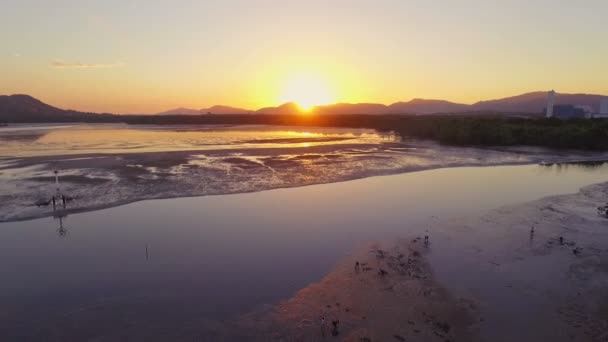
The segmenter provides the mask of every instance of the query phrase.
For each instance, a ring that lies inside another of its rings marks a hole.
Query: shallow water
[[[442,146],[432,142],[407,139],[402,141],[389,134],[380,134],[370,129],[265,126],[136,126],[102,124],[98,125],[47,126],[21,126],[0,128],[0,222],[53,215],[51,207],[37,208],[34,203],[47,203],[56,190],[54,172],[58,169],[62,192],[76,199],[69,208],[76,212],[109,207],[147,199],[239,193],[343,181],[373,176],[395,174],[436,168],[462,166],[478,166],[583,160],[608,160],[608,153],[572,151],[556,151],[518,147],[502,149]]]
[[[17,125],[0,128],[0,156],[22,157],[98,153],[130,153],[219,149],[228,149],[272,147],[307,147],[323,145],[347,144],[375,144],[387,139],[370,129],[317,128],[282,126],[244,125],[183,125],[161,126],[113,124],[75,124],[73,125]]]
[[[225,320],[289,297],[297,290],[321,278],[337,260],[358,245],[371,240],[421,235],[434,226],[461,216],[476,214],[504,205],[540,198],[547,195],[576,192],[581,186],[606,181],[608,172],[607,164],[583,165],[469,167],[442,169],[328,184],[242,194],[145,201],[105,210],[67,216],[61,220],[50,218],[0,224],[0,275],[0,340],[79,340],[101,336],[127,336],[139,340],[195,339],[201,336],[201,327],[215,320]]]

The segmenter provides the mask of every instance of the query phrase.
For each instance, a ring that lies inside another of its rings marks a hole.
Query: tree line
[[[126,121],[132,124],[260,124],[275,125],[304,126],[368,128],[386,132],[393,131],[403,139],[412,138],[431,139],[447,145],[470,146],[501,146],[526,145],[565,149],[604,150],[608,149],[608,119],[575,119],[571,120],[549,119],[538,117],[509,117],[502,115],[487,114],[481,115],[429,115],[423,116],[401,115],[270,115],[255,114],[251,115],[152,116],[131,116]]]

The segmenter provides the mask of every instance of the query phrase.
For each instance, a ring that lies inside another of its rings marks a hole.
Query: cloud
[[[68,63],[61,61],[56,60],[51,62],[51,67],[58,68],[77,68],[81,69],[90,68],[109,68],[122,67],[126,64],[121,62],[117,63],[82,63],[78,62],[74,63]]]

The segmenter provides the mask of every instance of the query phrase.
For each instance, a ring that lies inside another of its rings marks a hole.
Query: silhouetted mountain
[[[407,102],[399,102],[391,104],[388,108],[389,113],[398,114],[422,114],[445,113],[453,113],[470,111],[470,106],[465,104],[456,103],[443,100],[421,99],[414,99]]]
[[[155,115],[198,115],[211,113],[212,114],[240,114],[251,113],[252,111],[245,109],[234,107],[220,105],[216,105],[211,107],[198,110],[196,109],[186,108],[182,107],[158,113]]]
[[[499,112],[515,112],[538,113],[542,112],[547,103],[547,92],[532,92],[524,94],[500,99],[478,102],[472,105],[471,109],[475,111],[489,110]],[[590,94],[563,94],[557,93],[555,100],[555,104],[587,105],[592,106],[595,111],[599,111],[599,101],[605,96]]]
[[[478,102],[472,105],[460,104],[442,100],[434,100],[416,99],[406,102],[398,102],[387,106],[382,104],[368,103],[349,104],[345,103],[317,106],[312,109],[317,114],[337,115],[346,114],[415,114],[485,112],[502,113],[541,113],[547,102],[547,92],[533,92],[516,96],[493,100]],[[96,122],[115,122],[124,121],[126,116],[90,113],[61,109],[44,103],[28,95],[0,95],[0,122],[75,122],[79,121]],[[184,108],[179,108],[161,113],[163,115],[183,115],[188,116],[211,113],[216,114],[246,114],[251,113],[288,115],[303,113],[302,109],[295,103],[289,102],[276,107],[268,107],[260,109],[254,112],[246,109],[224,106],[215,106],[200,110]],[[563,94],[557,93],[555,104],[588,105],[598,112],[600,99],[605,96],[590,94]]]
[[[302,112],[301,108],[295,103],[293,102],[288,102],[276,107],[268,107],[262,108],[256,111],[256,113],[265,114],[297,114]]]
[[[17,94],[15,95],[0,95],[0,122],[63,122],[88,121],[97,122],[118,121],[118,116],[107,114],[99,114],[82,112],[71,110],[64,110],[44,103],[28,95]]]
[[[336,104],[326,105],[320,106],[316,106],[313,108],[313,112],[319,114],[383,114],[387,113],[388,108],[385,104],[367,103],[359,103],[355,104],[347,103],[338,103]]]
[[[201,112],[199,110],[181,107],[177,108],[158,113],[155,115],[199,115]]]
[[[428,114],[435,113],[466,112],[471,110],[469,105],[456,103],[440,100],[433,100],[415,99],[408,102],[398,102],[387,106],[383,104],[371,103],[341,103],[317,106],[313,107],[311,111],[316,114],[336,115],[365,114],[379,115],[384,114]],[[296,114],[302,111],[295,103],[287,103],[277,107],[271,107],[263,108],[257,111],[258,113],[273,114]]]
[[[211,113],[214,114],[242,114],[249,113],[253,112],[253,111],[241,108],[228,106],[218,105],[213,106],[208,108],[200,109],[200,113],[203,114]]]
[[[311,111],[316,114],[335,115],[364,114],[378,115],[387,114],[412,114],[423,115],[427,114],[487,112],[496,113],[541,113],[547,102],[547,92],[538,91],[500,99],[478,102],[472,105],[451,102],[443,100],[425,99],[415,99],[405,102],[398,102],[388,105],[373,103],[340,103],[316,106]],[[557,93],[556,104],[590,105],[594,110],[599,110],[599,102],[603,95],[579,94],[561,94]],[[206,109],[201,109],[198,113],[194,110],[181,108],[160,114],[205,114],[209,112],[216,114],[231,114],[252,113],[254,112],[245,109],[222,106],[216,106]],[[254,113],[272,114],[298,114],[304,111],[295,103],[289,102],[276,107],[267,107],[259,109]]]

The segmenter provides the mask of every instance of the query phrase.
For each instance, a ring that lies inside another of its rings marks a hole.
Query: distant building
[[[585,114],[586,114],[584,110],[576,106],[569,104],[561,104],[553,106],[553,117],[561,119],[585,118]]]
[[[608,115],[608,97],[600,99],[600,103],[599,114],[604,115]]]
[[[595,112],[594,108],[590,105],[575,105],[574,107],[583,111],[584,113],[584,117],[588,119],[593,118],[593,116]]]
[[[548,92],[548,97],[546,111],[546,117],[549,118],[553,117],[554,111],[554,105],[556,93],[554,90],[552,90]]]
[[[575,108],[583,110],[585,114],[590,114],[595,112],[593,106],[589,105],[575,105]]]
[[[608,97],[600,100],[599,112],[596,112],[592,105],[555,104],[556,91],[552,90],[548,92],[547,106],[544,110],[547,118],[570,119],[581,118],[585,118],[589,119],[594,118],[608,118]]]
[[[605,98],[600,99],[599,107],[599,111],[594,113],[590,115],[591,118],[600,119],[608,119],[608,97],[603,97]]]

